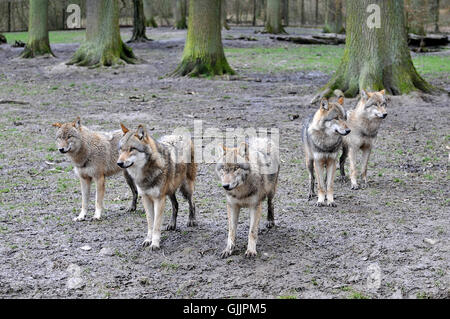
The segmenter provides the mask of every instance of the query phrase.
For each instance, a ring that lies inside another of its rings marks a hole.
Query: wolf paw
[[[265,223],[265,227],[271,229],[269,228],[273,228],[275,225],[275,223],[272,219],[272,221],[268,221]]]
[[[101,219],[101,216],[95,216],[94,214],[93,219],[93,220],[98,221]]]
[[[337,207],[337,204],[334,202],[328,202],[327,205],[329,207]]]
[[[222,257],[220,258],[226,258],[232,255],[233,251],[232,249],[226,249],[224,250],[223,250],[220,256]]]
[[[85,216],[80,216],[73,218],[73,221],[84,221],[85,220]]]
[[[324,202],[317,202],[313,205],[317,207],[321,207],[325,206],[325,203]]]
[[[316,195],[315,193],[309,193],[308,198],[308,200],[312,200]]]
[[[176,224],[171,223],[167,225],[166,230],[171,231],[172,231],[176,230]]]
[[[189,219],[187,225],[187,227],[194,227],[198,225],[197,221],[194,219]]]
[[[160,246],[155,244],[151,244],[150,246],[150,250],[152,251],[156,251],[160,250]]]
[[[256,250],[251,250],[247,249],[244,256],[247,258],[253,258],[257,256],[257,254]]]
[[[149,239],[145,239],[142,243],[142,247],[145,247],[143,248],[150,246],[151,244],[151,240]]]
[[[137,209],[135,205],[131,205],[133,206],[128,207],[126,210],[127,213],[131,213],[136,211],[136,209]]]
[[[359,185],[355,184],[352,184],[351,189],[354,190],[358,190],[359,189]]]

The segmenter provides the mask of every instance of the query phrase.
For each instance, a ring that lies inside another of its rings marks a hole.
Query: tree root
[[[169,74],[168,76],[175,77],[179,76],[198,77],[204,77],[229,74],[230,75],[235,75],[236,73],[229,65],[225,58],[211,62],[212,59],[208,62],[202,59],[194,59],[192,60],[188,59],[184,59],[181,63],[176,70]]]
[[[126,63],[131,64],[135,64],[139,61],[135,56],[131,48],[122,43],[121,47],[120,52],[115,52],[110,49],[105,49],[99,48],[89,43],[86,43],[81,46],[74,55],[71,60],[66,63],[68,65],[73,65],[77,66],[93,68],[97,68],[101,66],[105,66],[109,67],[117,64],[122,65],[126,62]]]

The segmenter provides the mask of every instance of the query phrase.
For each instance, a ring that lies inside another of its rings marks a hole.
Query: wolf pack
[[[147,233],[142,245],[153,250],[160,249],[161,234],[166,200],[170,199],[173,214],[165,230],[175,230],[177,226],[178,204],[176,194],[178,190],[189,204],[188,228],[197,225],[196,208],[193,196],[198,167],[195,161],[193,140],[176,135],[167,135],[157,139],[151,136],[145,126],[141,124],[131,130],[120,122],[121,130],[110,132],[95,132],[81,124],[81,119],[72,122],[52,124],[57,128],[56,139],[59,152],[68,155],[80,180],[82,200],[81,211],[74,221],[81,221],[86,218],[92,181],[96,184],[96,194],[94,219],[100,219],[103,212],[103,203],[105,191],[105,178],[122,172],[132,194],[132,200],[128,212],[136,211],[139,194],[142,199],[147,221]],[[388,100],[384,90],[372,92],[361,90],[360,98],[355,108],[346,112],[344,105],[344,94],[338,90],[334,90],[335,97],[321,99],[319,109],[303,121],[302,137],[306,167],[309,175],[309,200],[316,197],[315,186],[317,179],[317,206],[336,206],[334,199],[334,183],[339,152],[341,151],[339,162],[340,177],[345,181],[345,160],[349,157],[351,190],[367,186],[367,170],[369,158],[381,124],[387,115],[386,107]],[[275,227],[274,202],[280,169],[279,148],[270,137],[251,137],[237,145],[230,146],[218,145],[218,155],[215,170],[225,193],[228,224],[228,235],[225,248],[221,254],[222,259],[232,255],[235,250],[236,234],[240,210],[248,207],[250,214],[250,221],[246,257],[255,257],[259,225],[262,214],[262,204],[267,199],[267,228]],[[362,151],[361,170],[362,183],[358,185],[357,154]]]

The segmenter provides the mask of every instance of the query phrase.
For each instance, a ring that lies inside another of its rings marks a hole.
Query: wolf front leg
[[[151,250],[159,250],[160,248],[161,228],[163,220],[164,212],[166,198],[167,197],[163,196],[161,198],[153,199],[154,211],[154,218],[151,247],[150,245]]]
[[[362,156],[361,171],[361,175],[364,183],[364,187],[367,187],[368,180],[367,179],[367,174],[368,162],[370,157],[371,151],[371,147],[367,147],[362,150]]]
[[[327,164],[327,206],[333,207],[337,207],[334,201],[334,182],[336,171],[336,160],[334,159],[328,159]]]
[[[105,177],[106,176],[102,175],[95,180],[96,186],[96,206],[95,213],[93,218],[98,221],[101,217],[102,212],[103,214],[103,203],[105,191]]]
[[[146,214],[147,224],[147,235],[145,239],[142,244],[143,247],[146,247],[150,245],[152,240],[152,235],[154,216],[154,208],[153,201],[148,195],[144,194],[142,196],[142,200],[144,208]]]
[[[75,221],[80,221],[84,220],[87,213],[89,201],[90,193],[90,188],[92,179],[90,177],[86,178],[80,177],[80,181],[82,197],[82,207],[79,216],[73,219]]]
[[[240,207],[236,205],[231,205],[227,203],[228,231],[228,236],[226,248],[222,251],[221,255],[222,259],[232,255],[235,245],[235,239],[237,226],[239,217]]]
[[[256,257],[257,253],[256,248],[257,239],[258,235],[259,222],[261,217],[261,203],[259,203],[256,207],[252,207],[250,210],[250,225],[248,239],[248,244],[247,249],[245,253],[245,257]]]
[[[350,171],[351,189],[355,190],[359,188],[358,184],[357,183],[357,170],[356,153],[356,149],[352,147],[349,147],[349,153]]]
[[[322,206],[324,205],[325,197],[325,188],[324,171],[325,161],[323,160],[314,160],[314,167],[316,175],[318,187],[318,200],[316,204],[316,206]]]

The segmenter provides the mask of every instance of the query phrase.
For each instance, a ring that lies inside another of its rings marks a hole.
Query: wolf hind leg
[[[178,210],[178,204],[175,193],[169,196],[172,206],[172,215],[171,220],[169,224],[166,229],[167,230],[176,230],[176,225]]]
[[[273,199],[274,195],[273,193],[269,193],[267,197],[267,208],[268,206],[267,220],[266,225],[265,223],[266,228],[271,228],[275,226],[274,215],[274,210]]]
[[[137,206],[137,202],[138,196],[137,188],[132,178],[127,171],[128,170],[123,170],[124,176],[126,181],[132,192],[132,200],[131,204],[127,210],[127,212],[132,212],[136,211]]]
[[[345,182],[346,178],[345,169],[345,163],[348,156],[348,146],[344,144],[342,147],[342,153],[340,157],[339,162],[340,178],[339,178],[341,182]]]
[[[188,201],[189,207],[189,217],[187,225],[189,227],[197,226],[196,213],[196,209],[195,204],[193,201],[194,181],[192,180],[185,180],[182,185],[181,184],[180,190],[184,198]]]
[[[312,159],[306,158],[306,166],[308,171],[309,177],[309,189],[308,200],[310,200],[314,198],[316,194],[315,193],[314,189],[315,185],[314,168],[314,162]]]

